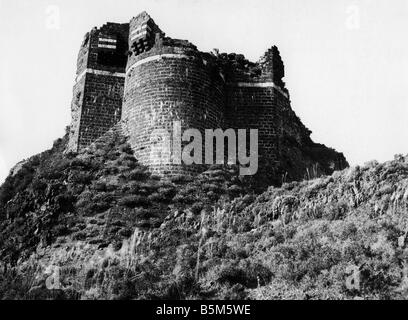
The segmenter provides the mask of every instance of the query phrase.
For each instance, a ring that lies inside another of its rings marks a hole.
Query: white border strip
[[[116,49],[116,44],[112,45],[107,44],[103,44],[99,43],[98,46],[100,48]]]
[[[102,42],[117,43],[117,40],[115,39],[105,38],[101,37],[97,39],[99,40],[97,41]]]
[[[138,61],[128,68],[127,72],[126,70],[126,75],[134,68],[144,64],[150,62],[162,59],[163,58],[172,58],[181,59],[185,58],[188,59],[192,58],[188,56],[183,54],[159,54],[161,55],[156,55],[148,57],[144,59]]]
[[[143,31],[143,32],[138,33],[134,35],[131,37],[131,41],[133,41],[133,40],[141,38],[147,35],[148,33],[147,31]]]
[[[236,82],[238,83],[233,83],[229,84],[232,86],[243,87],[263,88],[266,88],[271,87],[276,89],[283,95],[287,98],[289,98],[288,94],[285,92],[278,86],[275,83],[271,82],[265,82],[261,83],[253,82]]]
[[[139,26],[132,31],[131,30],[131,35],[132,35],[139,32],[144,29],[146,29],[150,31],[152,29],[146,24]]]
[[[77,76],[75,81],[76,83],[79,82],[86,73],[98,75],[102,75],[120,77],[124,77],[127,75],[124,73],[112,72],[100,70],[93,69],[91,68],[86,68],[82,73]]]

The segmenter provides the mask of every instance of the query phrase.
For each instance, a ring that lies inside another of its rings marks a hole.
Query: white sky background
[[[209,51],[216,47],[222,52],[241,53],[255,62],[274,43],[279,47],[285,66],[286,74],[285,81],[290,92],[293,108],[307,127],[313,131],[312,138],[344,153],[351,164],[360,164],[373,159],[381,161],[392,159],[395,153],[408,153],[408,38],[408,0],[335,0],[214,1],[204,0],[155,1],[119,0],[0,0],[0,183],[4,180],[10,168],[18,161],[50,148],[54,140],[63,135],[70,120],[70,106],[75,75],[77,54],[84,35],[94,26],[100,26],[108,21],[124,23],[145,9],[168,36],[191,41],[201,50]]]

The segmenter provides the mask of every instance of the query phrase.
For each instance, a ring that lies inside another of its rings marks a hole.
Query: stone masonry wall
[[[170,140],[173,144],[173,121],[180,121],[182,130],[193,128],[198,129],[204,138],[204,130],[208,128],[222,128],[223,124],[224,98],[223,82],[221,78],[213,74],[211,69],[196,52],[181,48],[175,49],[171,47],[159,47],[151,51],[149,55],[142,55],[140,60],[136,60],[135,65],[129,66],[126,81],[122,120],[130,139],[130,143],[135,152],[136,158],[142,163],[150,166],[154,172],[173,173],[190,171],[194,172],[201,171],[205,166],[169,165],[163,162],[161,156],[154,153],[156,143],[161,143],[160,139],[156,141],[152,133],[154,129],[164,129],[170,133]],[[174,155],[170,153],[169,158],[173,161]],[[204,152],[204,139],[202,151]]]
[[[231,84],[227,92],[227,96],[226,119],[228,119],[228,127],[240,129],[258,129],[258,142],[259,162],[263,165],[267,161],[274,165],[279,159],[280,120],[281,122],[280,111],[276,106],[276,96],[280,94],[276,89],[271,88],[249,87],[239,87],[235,84]]]
[[[82,106],[81,121],[81,129],[79,133],[78,142],[79,148],[85,147],[91,143],[97,138],[107,131],[120,120],[124,86],[124,78],[122,77],[91,74],[87,74],[86,77],[84,89],[84,97]]]

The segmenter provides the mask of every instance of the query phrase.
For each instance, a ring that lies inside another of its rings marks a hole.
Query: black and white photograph
[[[147,315],[134,314],[135,319],[261,319],[259,308],[284,300],[408,300],[408,0],[359,0],[224,0],[0,0],[0,300],[130,300],[147,310]]]

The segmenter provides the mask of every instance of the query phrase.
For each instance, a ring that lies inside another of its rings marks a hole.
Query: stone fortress
[[[290,96],[284,82],[284,65],[277,47],[273,46],[255,63],[246,60],[243,55],[219,53],[216,49],[213,53],[200,52],[190,41],[168,38],[147,13],[143,12],[131,20],[129,24],[108,23],[87,33],[80,48],[77,64],[77,76],[73,91],[72,114],[68,150],[76,152],[86,147],[112,129],[119,129],[122,134],[126,135],[138,161],[160,174],[196,173],[205,169],[204,165],[164,164],[151,157],[151,149],[156,142],[151,140],[151,134],[154,129],[166,128],[171,134],[174,121],[181,121],[182,130],[194,127],[199,130],[224,128],[243,129],[258,129],[259,176],[266,177],[274,183],[279,183],[284,175],[289,179],[301,179],[312,171],[328,174],[337,169],[342,169],[348,165],[343,155],[311,140],[309,131],[291,109]]]

